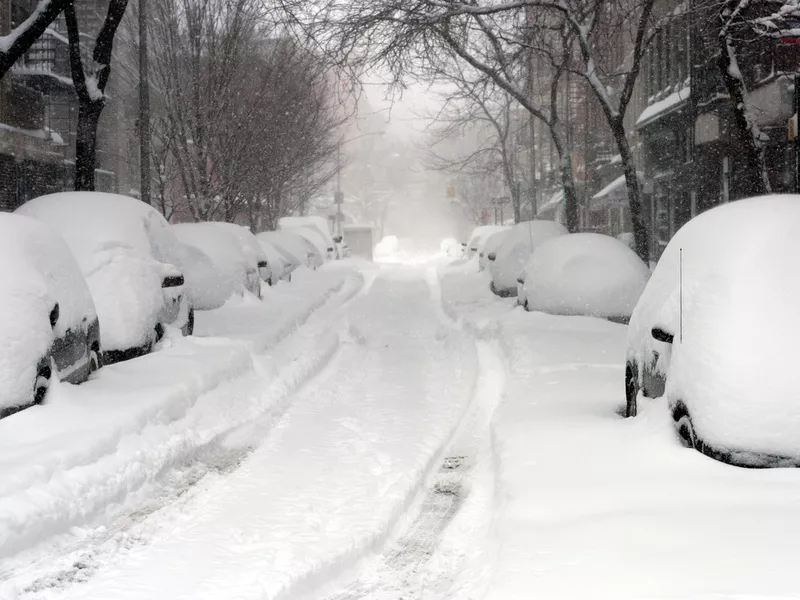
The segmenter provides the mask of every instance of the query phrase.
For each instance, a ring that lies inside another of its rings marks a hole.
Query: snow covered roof
[[[552,211],[556,211],[564,204],[564,195],[563,188],[553,194],[547,202],[537,209],[536,216],[538,218],[542,217]]]
[[[689,99],[692,87],[688,85],[661,100],[649,105],[639,116],[636,123],[637,127],[643,126],[669,113],[678,108]]]

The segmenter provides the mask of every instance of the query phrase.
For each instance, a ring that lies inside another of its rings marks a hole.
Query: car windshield
[[[800,238],[800,0],[7,0],[0,7],[0,600],[736,600],[799,599],[800,411],[796,381]]]

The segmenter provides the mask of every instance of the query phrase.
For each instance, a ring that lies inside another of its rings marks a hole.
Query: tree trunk
[[[80,102],[79,109],[76,143],[76,150],[75,191],[95,191],[95,175],[97,156],[97,134],[99,121],[104,104],[103,100],[89,103]]]
[[[578,200],[577,195],[572,167],[571,156],[561,141],[560,137],[556,135],[558,124],[556,123],[550,127],[551,131],[551,135],[559,157],[561,177],[564,195],[566,226],[570,233],[576,233],[579,229]]]
[[[634,237],[636,253],[645,263],[649,265],[649,253],[648,232],[644,217],[638,174],[633,159],[628,139],[625,131],[623,118],[621,117],[610,123],[612,132],[621,157],[627,190],[628,200]]]
[[[744,186],[741,190],[745,197],[769,194],[771,191],[763,144],[758,126],[747,114],[744,83],[735,58],[734,49],[728,36],[723,31],[720,35],[720,50],[718,58],[718,66],[731,100],[731,104],[740,150],[743,161],[743,176]]]

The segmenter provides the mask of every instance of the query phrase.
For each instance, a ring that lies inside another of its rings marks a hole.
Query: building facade
[[[0,82],[0,210],[13,210],[29,199],[43,194],[73,189],[77,122],[77,100],[71,78],[68,43],[63,16],[58,18]],[[103,114],[98,132],[98,151],[96,179],[97,190],[127,192],[139,190],[131,176],[139,169],[130,167],[132,161],[138,165],[138,148],[129,141],[136,138],[128,104],[135,95],[130,83],[118,69],[116,57],[108,90],[109,99]],[[7,33],[27,18],[38,4],[38,0],[0,0],[0,32]],[[99,28],[107,8],[107,0],[75,0],[78,17],[83,32],[91,40]]]

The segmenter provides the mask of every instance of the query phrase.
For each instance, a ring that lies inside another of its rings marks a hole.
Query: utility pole
[[[335,196],[335,201],[337,208],[336,216],[337,226],[337,233],[340,238],[342,235],[342,219],[343,221],[342,207],[344,195],[341,189],[341,150],[342,142],[340,141],[337,145],[337,182]]]
[[[795,112],[794,117],[795,121],[794,126],[794,146],[795,180],[795,184],[794,188],[795,194],[800,194],[800,135],[798,135],[800,128],[800,74],[795,74],[794,79],[794,96]]]
[[[139,122],[140,144],[140,197],[146,204],[151,204],[151,164],[150,141],[151,135],[150,120],[149,68],[147,29],[147,0],[139,0]]]

